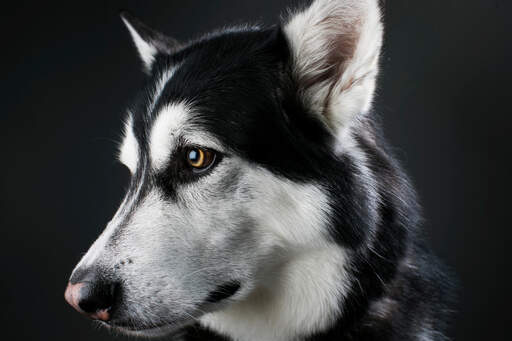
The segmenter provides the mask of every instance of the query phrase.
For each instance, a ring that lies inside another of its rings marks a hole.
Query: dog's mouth
[[[201,304],[199,304],[197,309],[179,314],[183,317],[169,321],[160,321],[156,323],[152,323],[147,321],[138,321],[134,319],[119,317],[108,322],[98,321],[100,325],[112,330],[117,331],[130,336],[154,337],[167,336],[176,336],[180,334],[183,329],[197,322],[198,318],[204,314],[213,311],[238,292],[241,286],[239,281],[230,281],[216,287],[215,290],[211,291]],[[110,310],[115,314],[115,307]]]
[[[172,322],[164,323],[149,326],[147,325],[137,325],[137,323],[117,322],[109,322],[97,321],[103,326],[109,329],[131,336],[150,337],[173,336],[179,335],[184,328],[194,323],[196,319],[191,316],[190,318]]]
[[[124,314],[124,317],[119,316],[109,321],[105,321],[97,320],[97,323],[101,326],[116,333],[120,333],[130,336],[148,337],[177,336],[186,327],[195,323],[199,316],[197,312],[187,312],[182,314],[182,316],[168,320],[163,319],[158,321],[153,322],[149,320],[141,320],[137,318],[129,317]]]

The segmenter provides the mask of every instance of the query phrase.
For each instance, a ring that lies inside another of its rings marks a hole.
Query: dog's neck
[[[321,248],[305,250],[299,252],[282,265],[272,278],[267,278],[266,283],[255,289],[244,299],[234,303],[223,310],[207,314],[201,318],[201,324],[213,330],[234,340],[247,341],[279,341],[300,340],[315,333],[320,332],[330,327],[339,315],[347,281],[345,267],[345,253],[339,246],[329,245]]]

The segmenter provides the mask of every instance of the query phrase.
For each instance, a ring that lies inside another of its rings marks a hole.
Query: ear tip
[[[128,24],[133,25],[133,23],[137,21],[136,17],[129,11],[124,9],[120,9],[122,10],[119,10],[119,15],[122,21]]]
[[[128,10],[124,9],[120,9],[118,12],[120,17],[123,19],[127,19],[125,18],[130,17],[132,16],[130,12]]]

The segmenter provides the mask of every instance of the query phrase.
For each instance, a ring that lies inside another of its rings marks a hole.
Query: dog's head
[[[181,44],[148,27],[126,13],[123,17],[148,73],[149,81],[128,111],[119,158],[131,171],[131,183],[123,202],[114,217],[74,270],[66,295],[69,302],[79,310],[112,326],[134,334],[153,335],[177,329],[205,313],[219,310],[246,297],[256,288],[268,284],[268,280],[279,275],[280,264],[304,249],[312,249],[334,243],[348,247],[356,245],[364,233],[357,222],[366,218],[352,199],[367,199],[353,183],[354,132],[370,107],[375,87],[382,32],[377,0],[317,0],[311,6],[292,15],[280,25],[269,28],[246,26],[220,31],[188,44]],[[342,200],[331,195],[332,191],[342,192]],[[332,177],[345,179],[332,186]]]

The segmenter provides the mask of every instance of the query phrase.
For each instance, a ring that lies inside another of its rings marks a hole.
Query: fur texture
[[[130,187],[116,215],[73,272],[70,282],[75,283],[91,279],[115,289],[106,326],[134,335],[151,336],[169,334],[184,340],[212,339],[249,341],[330,340],[443,340],[450,312],[452,283],[441,265],[423,243],[416,194],[382,138],[372,108],[383,29],[377,0],[317,0],[304,9],[293,12],[276,27],[238,27],[221,31],[183,45],[148,27],[126,13],[122,15],[149,75],[148,83],[129,110],[119,158],[133,173]],[[215,162],[203,172],[191,168],[185,157],[192,146],[215,152]]]

